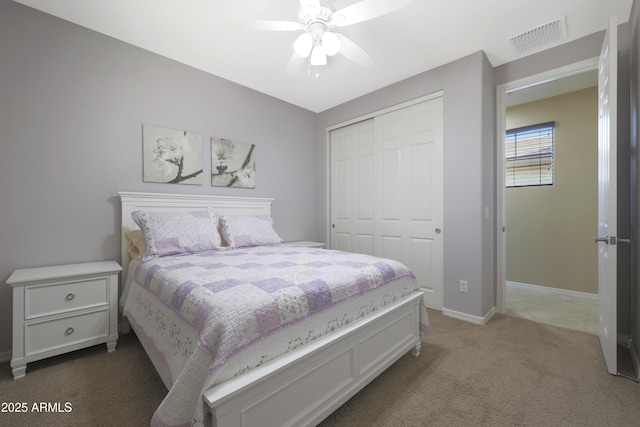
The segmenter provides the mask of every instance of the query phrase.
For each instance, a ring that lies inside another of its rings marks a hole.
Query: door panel
[[[412,270],[417,277],[424,278],[425,282],[421,285],[425,289],[431,289],[431,292],[435,292],[434,288],[437,287],[437,284],[431,283],[430,279],[432,276],[431,270],[438,260],[434,261],[433,253],[439,249],[434,247],[434,240],[425,238],[411,238],[409,242],[410,246],[410,250],[408,255],[409,259],[408,264],[413,265]]]
[[[400,149],[395,148],[393,149],[386,149],[380,154],[382,165],[377,169],[381,172],[377,175],[381,178],[381,185],[376,186],[382,189],[382,196],[379,200],[383,202],[379,205],[382,219],[386,221],[398,221],[400,218],[400,203],[402,196],[402,192],[400,176],[401,166],[401,153]]]
[[[346,251],[369,254],[373,254],[372,248],[374,216],[374,188],[373,184],[374,160],[373,119],[332,131],[330,136],[331,174],[331,248]]]
[[[331,249],[336,249],[342,251],[349,252],[353,252],[351,249],[351,233],[335,232],[337,233],[331,233],[335,236],[332,239],[333,244]]]
[[[358,253],[369,255],[374,255],[374,236],[369,234],[365,235],[359,234],[356,236],[357,242]]]
[[[374,155],[377,159],[376,165],[382,172],[375,175],[377,182],[376,188],[383,188],[383,195],[376,200],[374,237],[378,243],[375,248],[384,247],[376,255],[398,260],[408,266],[415,274],[421,287],[426,293],[425,302],[430,307],[442,310],[443,288],[443,250],[441,229],[443,222],[443,188],[442,97],[375,117],[375,146]],[[393,237],[394,245],[388,243]]]
[[[381,242],[380,249],[376,254],[376,255],[381,257],[399,260],[398,255],[402,253],[402,241],[400,236],[381,235],[378,240]]]
[[[615,18],[611,17],[599,60],[598,105],[598,239],[596,239],[598,246],[599,337],[608,372],[617,375],[617,223],[617,62],[618,58],[617,45],[617,26]]]
[[[357,198],[357,217],[359,221],[373,221],[374,203],[374,190],[372,177],[374,173],[374,164],[373,154],[357,158],[357,175],[358,191],[356,196]]]
[[[411,179],[409,193],[411,195],[428,195],[433,185],[430,172],[433,168],[433,146],[425,143],[410,147]],[[431,197],[411,197],[409,215],[412,223],[427,221],[432,219],[432,201]]]
[[[344,183],[336,187],[336,217],[340,220],[350,220],[350,194],[351,192],[350,187],[351,185],[350,174],[351,159],[341,159],[337,161],[336,167],[337,179],[340,183]]]

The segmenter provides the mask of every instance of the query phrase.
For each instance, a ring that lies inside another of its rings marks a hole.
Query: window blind
[[[529,126],[507,130],[505,143],[506,175],[506,187],[512,187],[553,185],[554,155],[554,132],[555,122],[548,122]]]

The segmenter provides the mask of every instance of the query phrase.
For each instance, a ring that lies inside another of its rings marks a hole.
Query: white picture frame
[[[203,136],[195,133],[148,124],[143,124],[143,181],[148,182],[182,184],[203,185]]]
[[[216,186],[246,188],[254,189],[256,184],[255,149],[255,145],[253,144],[222,138],[211,137],[211,185]]]

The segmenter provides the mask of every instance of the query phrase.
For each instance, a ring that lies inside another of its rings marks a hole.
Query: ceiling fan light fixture
[[[316,69],[316,77],[318,67],[326,65],[328,61],[327,56],[332,56],[340,53],[347,59],[365,68],[373,63],[373,58],[359,46],[341,33],[332,32],[338,27],[343,27],[374,19],[411,5],[414,0],[350,0],[350,4],[335,10],[332,5],[327,6],[321,3],[329,0],[299,0],[298,21],[267,21],[261,20],[255,21],[251,24],[241,25],[242,28],[251,28],[263,31],[304,31],[295,40],[292,47],[294,51],[290,58],[285,71],[289,74],[304,62]]]
[[[327,31],[322,36],[322,46],[326,55],[331,56],[335,55],[340,51],[341,45],[340,39],[334,33]]]
[[[300,57],[307,58],[310,54],[313,47],[313,40],[312,35],[306,32],[297,37],[293,45],[294,50]]]
[[[315,66],[322,66],[327,64],[327,56],[325,53],[324,49],[321,45],[317,45],[312,48],[310,59],[310,65]]]

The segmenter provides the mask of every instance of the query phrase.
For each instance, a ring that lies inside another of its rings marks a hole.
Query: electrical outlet
[[[468,282],[466,281],[461,280],[460,283],[460,292],[465,293],[469,292],[468,291]]]

